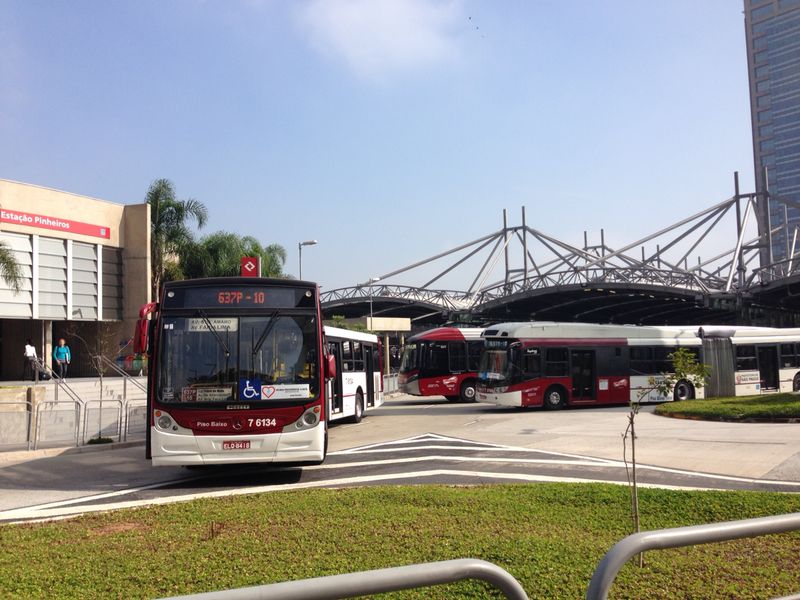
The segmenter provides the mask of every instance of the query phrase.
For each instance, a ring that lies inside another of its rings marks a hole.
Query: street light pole
[[[298,242],[299,268],[299,274],[298,278],[302,281],[302,250],[303,246],[310,246],[318,244],[317,240],[306,240],[308,241]]]
[[[369,313],[370,313],[368,329],[372,330],[373,310],[373,283],[380,281],[380,277],[374,277],[369,279]]]

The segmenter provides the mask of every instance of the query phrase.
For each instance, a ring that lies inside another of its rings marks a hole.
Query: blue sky
[[[528,225],[578,245],[602,229],[616,248],[733,195],[733,171],[740,171],[743,191],[752,191],[752,154],[742,5],[736,0],[478,1],[387,0],[73,1],[0,0],[0,177],[128,204],[141,202],[152,179],[171,178],[180,197],[200,200],[209,208],[210,222],[200,234],[224,229],[285,246],[289,255],[285,271],[297,275],[297,242],[314,238],[320,245],[303,251],[303,275],[330,289],[364,281],[500,229],[505,207],[512,225],[519,224],[520,207],[526,206]],[[466,288],[475,274],[454,272],[442,286]],[[421,275],[391,281],[419,284]]]

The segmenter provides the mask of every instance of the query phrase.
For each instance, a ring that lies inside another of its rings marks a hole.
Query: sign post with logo
[[[246,277],[261,277],[261,257],[246,257],[241,257],[241,276]]]

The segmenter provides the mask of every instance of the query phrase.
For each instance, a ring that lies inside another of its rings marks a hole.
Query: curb
[[[139,446],[144,446],[145,440],[137,440],[131,441],[73,447],[50,448],[34,450],[25,450],[4,452],[0,452],[0,465],[20,462],[63,455],[88,453],[121,449]]]

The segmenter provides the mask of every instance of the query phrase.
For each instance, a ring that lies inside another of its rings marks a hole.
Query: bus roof
[[[325,336],[331,338],[337,338],[368,342],[376,343],[379,339],[376,335],[364,332],[361,332],[334,327],[327,325],[323,327]]]
[[[785,329],[762,327],[738,326],[650,326],[549,322],[516,322],[493,325],[485,329],[484,338],[505,337],[519,339],[625,339],[633,345],[673,343],[677,345],[700,345],[702,337],[731,338],[734,343],[755,343],[778,342],[784,339],[800,339],[800,328]]]
[[[483,328],[473,328],[442,327],[429,330],[413,335],[407,339],[408,342],[427,341],[463,341],[470,340],[479,341],[484,330]]]

